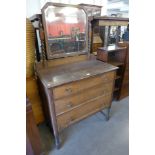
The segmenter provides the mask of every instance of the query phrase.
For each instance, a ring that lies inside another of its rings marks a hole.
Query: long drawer
[[[55,100],[56,99],[66,96],[74,94],[80,91],[94,86],[99,84],[108,82],[113,81],[115,74],[115,72],[107,72],[109,73],[105,73],[99,76],[91,77],[78,81],[67,84],[54,88],[53,92],[53,96]]]
[[[94,99],[90,100],[83,105],[76,108],[70,111],[59,116],[57,116],[57,120],[58,126],[59,131],[68,126],[71,124],[72,124],[82,119],[86,118],[86,117],[95,113],[98,111],[99,111],[104,108],[109,107],[111,103],[111,95],[109,95],[103,96],[105,95],[98,97]]]
[[[98,96],[100,96],[110,94],[112,93],[113,86],[113,82],[108,82],[110,83],[102,84],[98,85],[85,90],[80,91],[79,93],[68,96],[61,99],[58,99],[54,101],[55,105],[56,115],[58,115],[65,112],[70,110],[82,104],[88,100],[95,98]]]

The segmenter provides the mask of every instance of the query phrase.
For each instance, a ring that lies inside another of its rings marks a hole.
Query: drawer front
[[[106,83],[112,81],[113,81],[113,80],[115,76],[115,72],[113,71],[114,72],[105,73],[99,76],[91,77],[78,81],[63,85],[59,87],[54,88],[53,93],[54,99],[56,99],[67,96],[74,94],[80,91],[97,85],[102,83]]]
[[[93,114],[99,111],[104,108],[109,107],[111,103],[111,95],[107,95],[105,96],[101,96],[96,98],[92,100],[91,100],[85,104],[74,109],[70,111],[59,116],[57,116],[57,120],[58,126],[59,131],[76,122],[87,117],[88,116]]]
[[[81,104],[82,104],[88,100],[95,98],[98,96],[106,95],[108,94],[112,94],[113,86],[113,82],[109,82],[109,83],[97,85],[97,86],[89,88],[90,89],[83,90],[76,94],[71,95],[63,98],[64,99],[58,99],[54,101],[55,105],[56,115],[58,115],[65,112],[70,110],[80,105]]]

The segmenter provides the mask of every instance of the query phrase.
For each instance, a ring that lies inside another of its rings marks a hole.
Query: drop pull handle
[[[67,105],[68,109],[69,108],[73,107],[72,101],[71,103],[70,101]]]
[[[73,92],[72,91],[72,90],[73,89],[69,88],[64,89],[69,93]]]

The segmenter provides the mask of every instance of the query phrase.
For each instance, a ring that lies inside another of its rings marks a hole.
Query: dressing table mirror
[[[58,58],[68,56],[74,55],[83,54],[87,53],[87,32],[87,18],[86,14],[83,9],[76,7],[67,6],[59,5],[60,6],[54,5],[50,6],[48,5],[44,5],[46,6],[42,9],[43,21],[45,32],[45,36],[47,51],[47,58],[50,59]]]

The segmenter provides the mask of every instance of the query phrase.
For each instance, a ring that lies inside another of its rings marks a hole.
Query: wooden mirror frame
[[[81,54],[85,55],[89,55],[90,54],[88,50],[88,17],[86,12],[84,8],[77,5],[73,5],[67,4],[57,3],[47,2],[41,10],[42,14],[42,18],[44,30],[45,39],[46,51],[47,58],[48,60],[58,58],[66,57],[70,56],[83,55]],[[50,52],[48,41],[48,37],[46,25],[45,14],[45,9],[48,9],[46,8],[50,6],[63,7],[72,7],[81,9],[85,12],[86,18],[86,29],[85,27],[86,31],[85,30],[86,34],[86,48],[83,50],[85,51],[79,52],[63,53],[56,55],[57,56],[51,55],[51,50]]]

